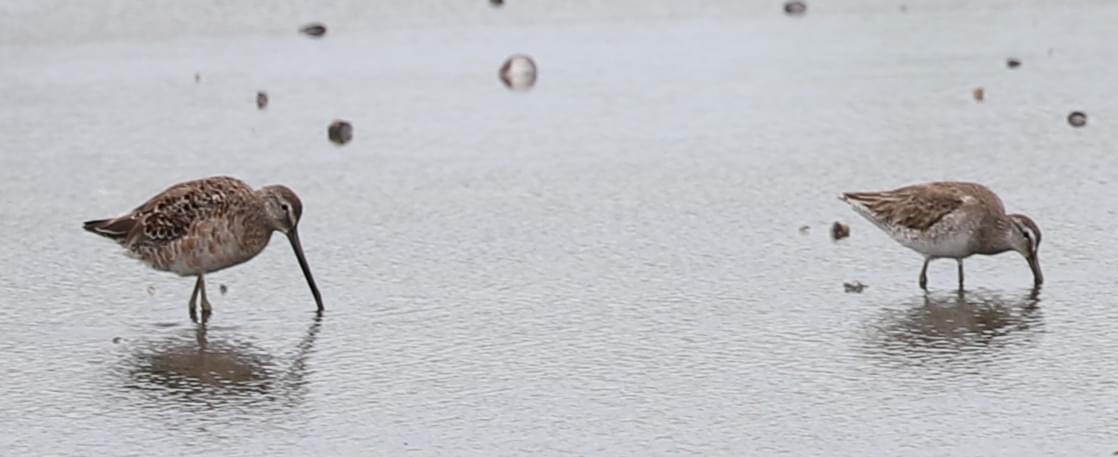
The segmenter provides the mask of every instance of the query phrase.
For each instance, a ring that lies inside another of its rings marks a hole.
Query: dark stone
[[[848,282],[844,283],[844,291],[847,293],[860,293],[868,286],[858,281],[854,281],[852,282]]]
[[[306,25],[299,30],[306,35],[317,38],[324,36],[327,30],[324,24],[318,23],[313,23]]]
[[[793,0],[785,3],[783,8],[785,13],[789,15],[802,15],[806,13],[807,7],[806,3],[802,1],[797,0]]]
[[[351,141],[353,136],[353,130],[352,126],[349,122],[342,120],[336,120],[331,123],[328,129],[328,138],[336,144],[343,145]]]

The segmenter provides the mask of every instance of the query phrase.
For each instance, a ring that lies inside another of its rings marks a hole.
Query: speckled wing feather
[[[238,179],[229,177],[212,177],[193,181],[183,182],[167,189],[138,207],[132,212],[132,216],[140,222],[128,235],[126,243],[157,244],[166,243],[180,238],[187,234],[194,223],[226,210],[232,201],[240,199],[252,192],[252,188]]]
[[[193,224],[217,213],[227,211],[231,204],[250,195],[254,190],[245,183],[235,178],[227,177],[212,177],[177,184],[156,195],[126,215],[114,219],[86,222],[86,229],[119,241],[126,246],[165,244],[179,239],[189,233]]]
[[[904,227],[916,230],[926,230],[944,217],[967,202],[967,194],[957,186],[940,183],[931,183],[922,185],[909,186],[890,191],[878,192],[859,192],[843,193],[842,198],[875,222],[896,227]]]

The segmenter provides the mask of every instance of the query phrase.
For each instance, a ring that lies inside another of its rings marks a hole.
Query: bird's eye
[[[291,208],[290,207],[288,204],[284,203],[280,205],[282,206],[281,207],[286,213],[290,213]]]

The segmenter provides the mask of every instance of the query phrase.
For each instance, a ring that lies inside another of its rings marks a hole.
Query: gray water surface
[[[1118,5],[1101,1],[940,1],[906,7],[888,1],[812,2],[804,18],[785,17],[778,2],[509,2],[498,10],[481,1],[219,3],[119,0],[97,3],[12,0],[0,7],[0,237],[7,266],[1,284],[0,455],[487,455],[1107,456],[1118,449],[1115,213]],[[81,228],[81,221],[123,213],[174,182],[217,174],[235,175],[257,186],[282,182],[299,192],[306,208],[299,232],[328,309],[321,317],[283,239],[248,264],[208,276],[215,315],[204,328],[191,323],[185,310],[194,280],[152,271]],[[953,262],[933,263],[927,296],[916,285],[921,261],[835,199],[839,191],[878,190],[934,179],[979,180],[999,192],[1010,211],[1031,215],[1045,232],[1040,256],[1047,283],[1034,293],[1026,262],[1015,253],[967,260],[968,290],[956,294]],[[513,53],[529,53],[540,67],[539,83],[528,93],[511,93],[496,79],[498,66]],[[339,148],[326,140],[326,126],[337,117],[354,123],[354,142]],[[832,243],[828,227],[836,219],[851,224],[852,238]],[[331,28],[319,41],[295,32],[312,20]],[[1088,126],[1073,130],[1064,119],[1072,109],[1088,113]],[[267,90],[272,103],[260,112],[253,101],[257,90]],[[869,284],[861,294],[844,293],[844,281]],[[978,85],[986,90],[983,104],[970,97]],[[1011,55],[1024,63],[1014,71],[1004,65]]]

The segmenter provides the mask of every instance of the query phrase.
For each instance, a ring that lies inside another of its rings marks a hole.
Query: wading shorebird
[[[859,213],[901,244],[923,255],[925,259],[919,278],[919,286],[926,291],[928,263],[936,258],[951,258],[957,261],[959,290],[964,288],[963,259],[975,254],[992,255],[1012,250],[1024,255],[1033,274],[1035,288],[1044,282],[1037,255],[1042,233],[1029,217],[1019,214],[1006,214],[1000,198],[983,185],[964,182],[932,182],[879,192],[857,192],[843,193],[839,198],[848,203]]]
[[[320,293],[313,279],[299,240],[297,229],[302,213],[302,202],[291,189],[281,185],[268,186],[255,190],[241,180],[229,177],[211,177],[173,185],[150,199],[129,213],[115,218],[84,222],[84,229],[116,241],[125,248],[128,255],[138,259],[155,269],[197,278],[189,304],[190,317],[195,320],[196,304],[200,300],[204,319],[212,312],[205,290],[204,275],[246,262],[262,252],[275,230],[285,234],[289,240],[320,311],[324,309]]]

